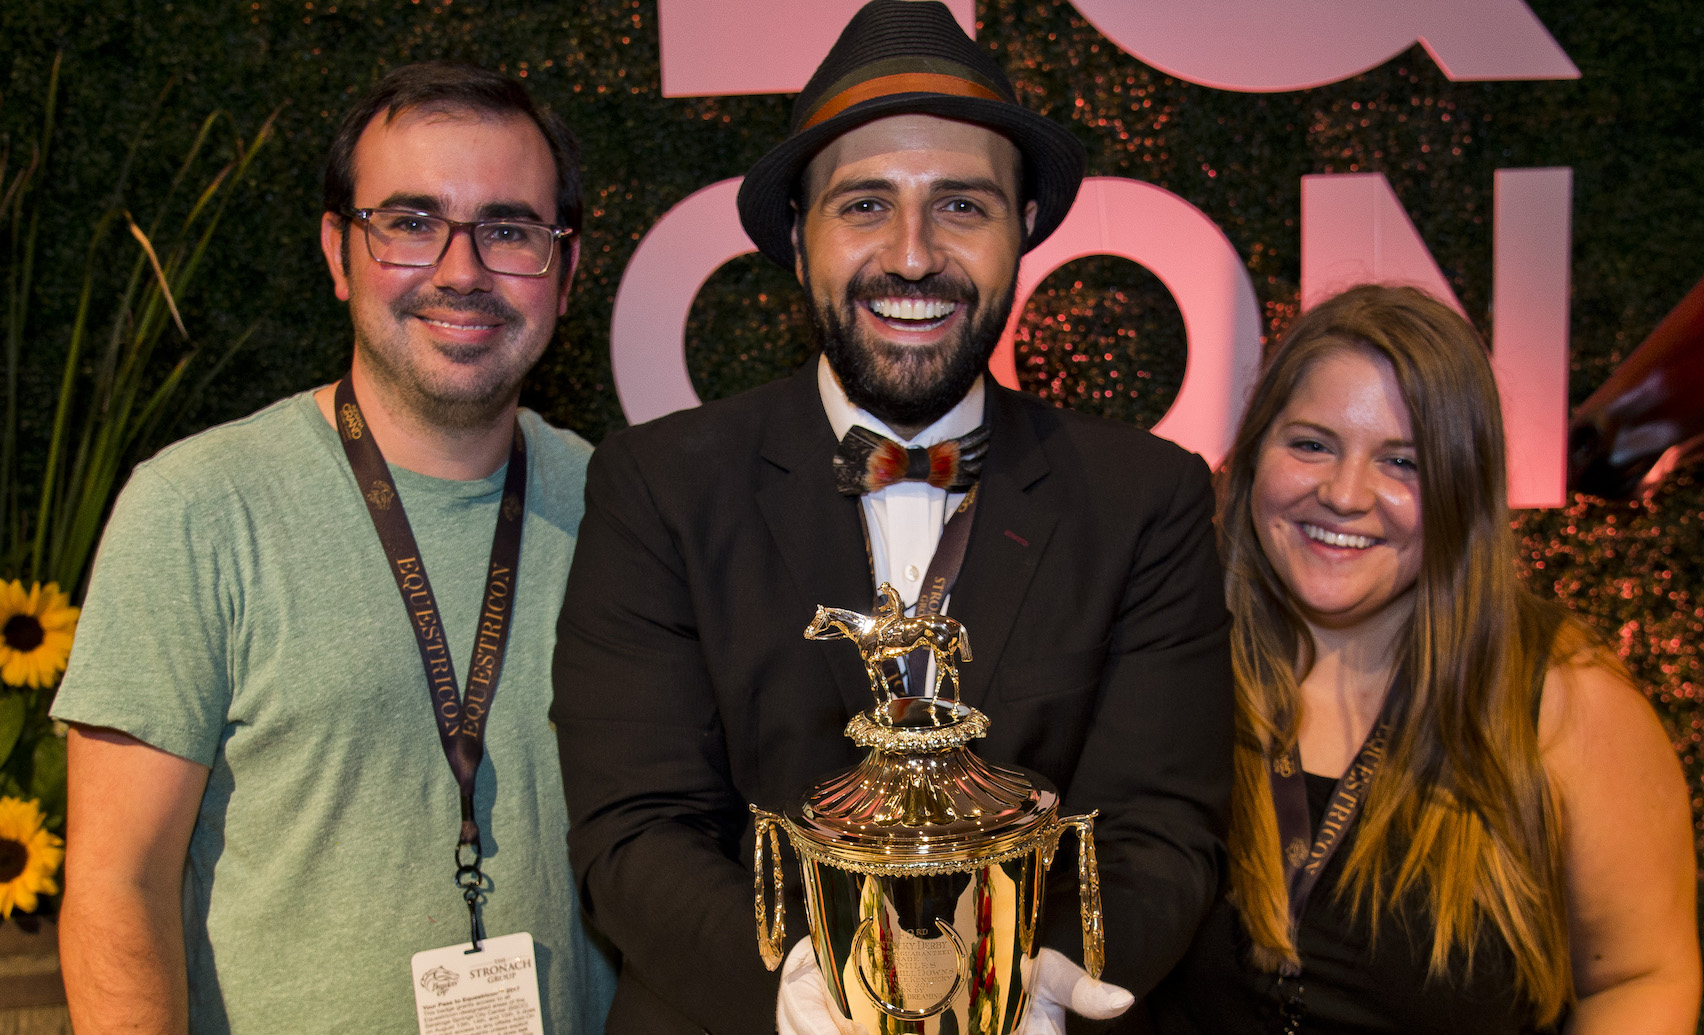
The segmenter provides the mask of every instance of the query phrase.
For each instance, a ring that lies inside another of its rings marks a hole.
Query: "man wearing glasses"
[[[556,616],[581,514],[587,443],[516,406],[521,380],[551,340],[578,255],[579,181],[574,138],[511,79],[468,66],[423,63],[394,71],[347,116],[331,146],[320,239],[336,294],[351,310],[354,360],[345,378],[174,445],[139,467],[114,508],[55,715],[70,723],[70,827],[61,947],[73,1022],[79,1032],[460,1032],[456,1018],[502,1012],[522,1029],[569,1035],[599,1032],[613,981],[580,924],[565,847],[566,821],[556,747],[546,721]]]

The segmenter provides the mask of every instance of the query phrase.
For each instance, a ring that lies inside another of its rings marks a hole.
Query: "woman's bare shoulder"
[[[1649,701],[1615,653],[1572,618],[1559,630],[1544,683],[1539,718],[1540,744],[1553,777],[1556,764],[1609,762],[1630,752],[1641,757],[1660,745],[1666,762],[1675,764],[1669,738]]]

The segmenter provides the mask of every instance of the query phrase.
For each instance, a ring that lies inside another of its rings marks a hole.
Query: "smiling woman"
[[[1496,386],[1482,341],[1453,310],[1413,289],[1364,286],[1322,303],[1299,319],[1262,374],[1227,465],[1220,517],[1237,684],[1238,730],[1229,894],[1206,921],[1184,962],[1151,999],[1163,1033],[1391,1031],[1465,1033],[1693,1032],[1700,982],[1686,788],[1661,726],[1614,656],[1561,609],[1520,588],[1504,490],[1504,445]]]
[[[1330,628],[1345,628],[1386,614],[1387,642],[1411,614],[1421,554],[1421,517],[1416,452],[1408,413],[1390,361],[1372,350],[1351,346],[1322,355],[1312,364],[1262,441],[1251,500],[1255,528],[1263,551],[1288,589],[1316,640]],[[1389,656],[1389,641],[1378,653]]]

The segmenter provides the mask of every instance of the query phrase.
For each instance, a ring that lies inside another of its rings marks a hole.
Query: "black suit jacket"
[[[571,819],[570,850],[590,916],[624,954],[610,1033],[772,1033],[777,978],[762,967],[755,942],[751,803],[778,813],[827,772],[855,764],[860,753],[841,732],[849,717],[874,701],[855,648],[803,639],[818,603],[869,611],[874,593],[855,499],[835,492],[831,461],[836,442],[818,394],[814,360],[792,378],[611,435],[590,461],[586,508],[559,626],[554,710]],[[1106,978],[1143,994],[1181,955],[1220,885],[1230,774],[1232,702],[1222,578],[1213,543],[1211,489],[1199,457],[1134,428],[1053,408],[1036,398],[991,386],[986,411],[993,432],[966,558],[949,606],[975,643],[975,661],[961,665],[964,700],[988,714],[993,730],[973,747],[987,760],[1033,768],[1059,787],[1067,814],[1100,810],[1096,828],[1108,947]],[[1053,868],[1048,943],[1081,960],[1072,856],[1063,850]],[[787,920],[789,944],[806,933],[796,881]]]

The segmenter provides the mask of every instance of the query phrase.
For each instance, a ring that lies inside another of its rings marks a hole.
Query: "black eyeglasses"
[[[370,257],[384,265],[426,269],[439,264],[457,231],[467,230],[480,262],[492,273],[528,277],[542,277],[550,271],[557,250],[556,242],[573,234],[574,230],[527,220],[505,219],[462,222],[406,209],[356,209],[346,214],[362,226]]]

